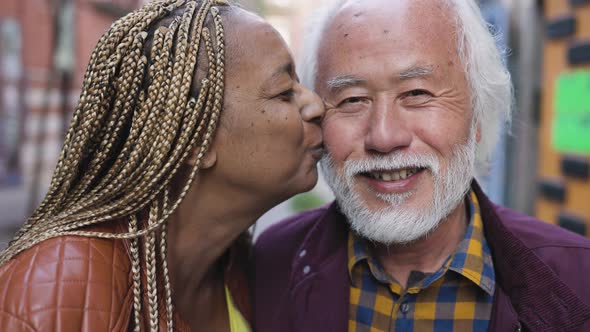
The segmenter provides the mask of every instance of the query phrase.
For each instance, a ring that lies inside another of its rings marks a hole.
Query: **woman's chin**
[[[318,181],[318,174],[317,167],[314,167],[309,173],[304,181],[301,182],[305,184],[303,185],[302,186],[302,190],[297,193],[297,194],[306,192],[312,190],[316,185]]]
[[[291,198],[295,196],[309,191],[313,189],[316,185],[318,181],[318,174],[317,170],[313,170],[307,174],[296,181],[290,181],[286,188],[285,192],[289,193],[283,201]]]

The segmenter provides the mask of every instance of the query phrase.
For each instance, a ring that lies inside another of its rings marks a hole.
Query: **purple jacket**
[[[474,181],[473,187],[480,203],[486,238],[490,247],[494,261],[497,283],[489,330],[498,332],[517,331],[549,332],[590,331],[590,240],[565,230],[491,203]],[[272,227],[261,236],[255,245],[253,280],[255,320],[255,330],[259,332],[347,332],[349,304],[349,280],[347,270],[347,222],[334,203],[329,206],[299,214]]]

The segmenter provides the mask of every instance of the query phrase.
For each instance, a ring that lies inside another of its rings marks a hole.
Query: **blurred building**
[[[538,162],[536,167],[538,196],[535,201],[535,208],[537,217],[590,237],[590,5],[589,1],[571,1],[545,1],[541,12],[543,23],[542,72],[538,92]]]
[[[64,131],[68,124],[71,112],[78,98],[83,74],[92,50],[98,39],[116,18],[138,6],[139,0],[1,0],[0,5],[0,223],[0,234],[10,233],[23,221],[46,190],[63,140]]]
[[[273,25],[281,34],[293,51],[294,56],[297,60],[301,54],[305,29],[307,20],[313,11],[332,2],[334,0],[265,0],[261,9],[262,13],[267,21]]]

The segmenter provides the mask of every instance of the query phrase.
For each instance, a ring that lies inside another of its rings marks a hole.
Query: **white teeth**
[[[387,181],[393,181],[402,180],[407,178],[417,173],[418,169],[413,168],[415,169],[405,169],[397,171],[389,172],[372,172],[370,173],[371,177],[372,177],[378,180]]]

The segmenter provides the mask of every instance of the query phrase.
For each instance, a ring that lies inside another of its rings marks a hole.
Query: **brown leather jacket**
[[[0,268],[0,331],[127,331],[132,314],[132,276],[127,241],[65,236],[44,241],[23,252]]]
[[[112,240],[71,236],[62,236],[44,241],[21,253],[0,268],[0,332],[33,331],[128,331],[133,311],[133,294],[131,264],[128,240]],[[248,243],[237,241],[230,251],[230,261],[241,264],[229,264],[230,268],[226,271],[226,283],[235,297],[236,304],[248,320],[251,316],[245,273]],[[174,331],[191,331],[189,327],[176,312]],[[160,330],[166,331],[165,306],[163,300],[160,306]],[[146,300],[142,305],[143,317],[148,317],[146,309],[148,305]],[[109,226],[100,230],[114,231]],[[141,330],[148,330],[145,325]]]

